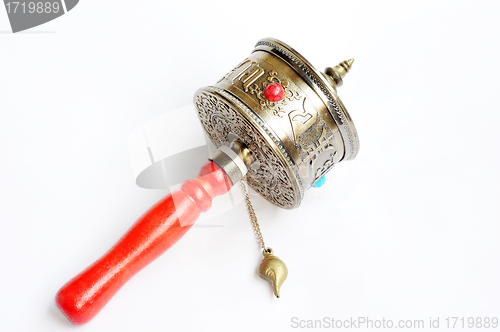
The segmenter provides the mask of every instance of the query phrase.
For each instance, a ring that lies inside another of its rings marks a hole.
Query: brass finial
[[[354,61],[354,59],[350,59],[342,62],[338,65],[332,68],[328,66],[325,70],[324,76],[327,78],[334,87],[338,87],[342,86],[343,82],[342,78],[343,79],[349,71]]]

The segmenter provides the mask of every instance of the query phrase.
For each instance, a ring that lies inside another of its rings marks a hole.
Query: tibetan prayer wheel
[[[292,209],[299,206],[305,192],[328,172],[334,165],[343,160],[353,159],[357,154],[359,146],[358,137],[353,122],[336,93],[336,87],[342,85],[342,78],[349,70],[353,60],[346,61],[334,68],[327,68],[325,73],[319,72],[300,54],[284,43],[274,39],[263,39],[257,43],[251,55],[240,63],[213,86],[200,89],[196,92],[194,100],[201,123],[211,141],[218,147],[225,146],[236,140],[245,145],[251,152],[255,159],[255,164],[248,168],[247,181],[252,188],[269,201],[283,208]]]
[[[209,162],[203,166],[198,178],[184,183],[180,190],[171,193],[148,210],[106,254],[63,286],[56,295],[56,304],[71,322],[81,325],[93,318],[125,283],[144,267],[164,252],[187,232],[201,213],[208,210],[214,197],[225,193],[234,185],[244,178],[253,189],[270,202],[283,208],[293,209],[298,207],[306,191],[319,182],[332,167],[340,161],[354,159],[359,149],[357,132],[348,113],[337,95],[336,88],[342,85],[342,80],[351,67],[353,60],[345,61],[332,68],[327,68],[324,73],[317,70],[296,51],[284,43],[274,39],[267,38],[259,41],[250,55],[225,75],[214,85],[200,89],[195,93],[194,102],[203,129],[218,149]]]

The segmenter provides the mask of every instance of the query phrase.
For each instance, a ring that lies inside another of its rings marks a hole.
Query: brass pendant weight
[[[262,248],[264,257],[259,267],[259,276],[264,279],[270,282],[272,286],[274,294],[278,299],[280,296],[280,287],[286,279],[288,275],[288,269],[284,262],[273,254],[273,249],[270,248],[266,248],[257,218],[249,197],[244,180],[243,178],[240,183],[244,195],[251,221]]]
[[[280,288],[283,283],[286,279],[288,275],[288,271],[287,267],[284,262],[273,254],[273,250],[271,248],[267,248],[263,250],[264,258],[261,263],[259,269],[259,276],[264,279],[269,281],[272,285],[274,294],[278,299],[280,296]]]

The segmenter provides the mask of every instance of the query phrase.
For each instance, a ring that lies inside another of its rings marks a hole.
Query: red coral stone
[[[281,101],[284,97],[284,89],[282,85],[278,83],[271,83],[265,88],[264,92],[264,96],[269,100],[272,102],[276,102]]]

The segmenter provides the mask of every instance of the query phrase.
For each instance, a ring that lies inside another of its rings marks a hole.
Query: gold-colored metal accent
[[[354,59],[350,59],[342,62],[338,65],[332,68],[331,67],[327,67],[324,74],[326,74],[325,77],[331,82],[334,87],[338,87],[342,86],[343,82],[343,79],[349,71],[354,61]]]
[[[288,270],[284,262],[273,254],[273,250],[270,248],[266,248],[257,218],[246,188],[245,179],[241,179],[240,184],[241,188],[244,194],[247,207],[253,227],[263,250],[264,257],[259,267],[259,276],[264,279],[270,282],[272,286],[274,294],[278,299],[280,296],[280,287],[286,279],[288,275]]]
[[[240,184],[241,188],[244,194],[247,207],[249,213],[250,219],[254,228],[257,237],[258,237],[259,241],[261,244],[261,248],[265,250],[266,249],[263,237],[261,233],[260,227],[254,210],[253,205],[252,205],[246,188],[245,179],[241,179]]]
[[[264,257],[260,265],[259,270],[259,275],[264,279],[269,281],[272,285],[274,294],[278,299],[280,296],[280,288],[283,283],[286,279],[288,275],[288,270],[285,264],[282,260],[277,257],[273,255],[273,250],[270,248],[268,248],[263,250]]]

